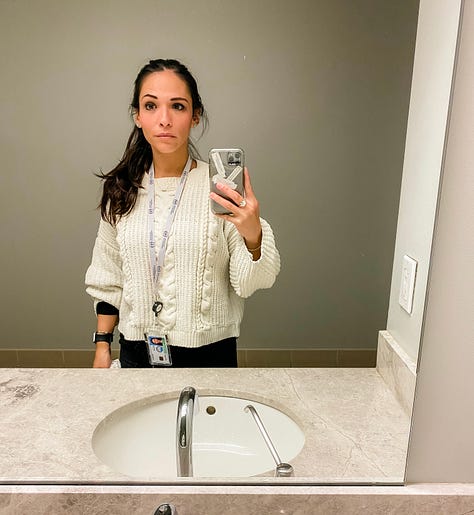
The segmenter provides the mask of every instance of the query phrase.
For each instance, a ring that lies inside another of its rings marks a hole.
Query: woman
[[[86,273],[87,292],[93,297],[97,315],[96,350],[93,367],[103,368],[111,366],[110,346],[114,327],[118,324],[120,335],[120,361],[122,367],[147,367],[167,365],[178,367],[237,367],[236,343],[243,314],[244,299],[258,289],[272,287],[281,266],[270,225],[259,217],[259,205],[252,189],[248,172],[245,168],[245,199],[226,185],[218,186],[235,204],[209,190],[208,163],[199,160],[189,138],[191,129],[207,119],[195,80],[186,67],[176,60],[151,60],[136,77],[131,109],[135,124],[121,161],[113,170],[103,176],[103,193],[100,205],[101,218],[91,264]],[[230,211],[232,215],[214,215],[209,209],[211,198]]]

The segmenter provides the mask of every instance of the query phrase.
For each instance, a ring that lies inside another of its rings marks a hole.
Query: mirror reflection
[[[209,164],[203,161],[195,150],[190,138],[191,130],[208,119],[195,78],[184,64],[174,59],[153,59],[144,66],[136,76],[131,107],[134,125],[122,158],[115,168],[102,176],[101,219],[91,262],[86,275],[87,291],[94,300],[98,328],[93,337],[96,348],[93,368],[108,368],[112,365],[110,348],[116,325],[120,333],[120,363],[121,368],[192,367],[237,367],[237,344],[245,299],[258,290],[272,287],[280,269],[280,258],[270,225],[260,217],[258,200],[253,191],[243,149],[236,148],[210,149]]]
[[[409,420],[410,403],[400,404],[375,368],[377,358],[389,356],[396,344],[387,328],[410,91],[419,2],[368,2],[300,1],[293,3],[167,2],[142,1],[113,9],[102,1],[86,8],[49,0],[35,7],[22,2],[2,3],[2,44],[6,54],[1,98],[4,168],[2,184],[3,242],[4,290],[10,292],[4,303],[4,337],[0,354],[3,367],[51,367],[48,377],[61,377],[53,368],[85,368],[70,372],[79,386],[69,399],[77,408],[87,387],[108,389],[106,376],[93,375],[94,345],[91,332],[111,332],[98,326],[90,298],[84,291],[84,275],[89,266],[100,215],[101,185],[95,174],[106,173],[118,164],[134,123],[146,123],[139,110],[129,114],[135,76],[150,59],[175,58],[189,66],[196,79],[209,116],[209,127],[201,134],[202,112],[192,109],[188,120],[198,153],[206,163],[210,149],[243,149],[262,219],[269,221],[281,259],[281,270],[272,288],[259,290],[247,300],[237,347],[238,369],[210,375],[201,370],[187,370],[185,381],[177,370],[131,387],[123,375],[114,383],[121,393],[91,416],[90,437],[106,416],[154,395],[177,399],[184,386],[196,387],[199,395],[233,396],[279,409],[304,429],[306,450],[325,457],[308,464],[301,454],[292,461],[296,476],[339,482],[402,481]],[[32,376],[14,379],[8,392],[12,397],[43,380]],[[250,225],[249,250],[260,246],[261,232]],[[416,361],[416,348],[399,353],[408,364]],[[118,358],[118,335],[116,331],[110,359]],[[98,474],[96,480],[110,480],[114,475]],[[263,452],[273,460],[262,437]],[[350,423],[358,429],[345,432]],[[387,434],[394,448],[386,446]]]

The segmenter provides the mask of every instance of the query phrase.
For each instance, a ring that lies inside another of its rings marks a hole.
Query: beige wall
[[[464,1],[456,68],[438,216],[435,231],[427,302],[415,399],[406,477],[408,482],[474,483],[474,405],[473,401],[474,383],[473,365],[474,355],[474,151],[474,1]]]
[[[408,121],[395,251],[387,329],[412,360],[416,363],[422,325],[433,232],[437,204],[439,181],[442,164],[457,40],[461,0],[428,0],[420,3]],[[408,314],[399,304],[402,261],[405,254],[416,260],[418,264],[412,314]]]
[[[94,322],[91,303],[84,291],[83,281],[96,231],[99,183],[92,173],[110,169],[120,157],[131,126],[127,111],[134,76],[147,59],[160,56],[181,58],[197,76],[211,119],[210,129],[199,145],[204,156],[211,146],[241,145],[245,150],[263,215],[273,224],[282,256],[282,273],[272,291],[258,293],[248,301],[240,347],[278,347],[362,348],[375,347],[378,333],[386,324],[418,4],[417,0],[356,0],[238,1],[199,0],[176,2],[162,0],[65,2],[58,0],[0,2],[0,46],[2,50],[2,79],[0,83],[1,224],[2,348],[89,348]]]

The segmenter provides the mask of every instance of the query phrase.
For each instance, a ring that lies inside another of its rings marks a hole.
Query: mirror
[[[152,11],[144,18],[135,5],[116,12],[109,19],[106,5],[98,4],[83,12],[49,1],[35,13],[20,4],[2,4],[5,27],[2,37],[7,54],[5,76],[11,78],[2,85],[2,108],[4,172],[2,189],[5,241],[11,251],[1,258],[8,272],[4,288],[12,294],[5,308],[5,341],[13,341],[25,309],[36,341],[27,344],[39,349],[53,349],[63,345],[50,339],[50,328],[73,335],[72,349],[89,349],[93,313],[82,283],[97,228],[99,183],[92,173],[110,169],[121,155],[131,127],[127,111],[133,81],[140,66],[152,55],[174,55],[183,59],[197,76],[210,117],[210,129],[198,143],[203,157],[211,146],[238,144],[244,148],[263,217],[271,221],[282,257],[282,271],[273,289],[259,292],[248,301],[240,343],[242,349],[333,349],[375,349],[378,330],[386,327],[403,158],[418,4],[415,0],[396,7],[388,3],[357,2],[350,6],[327,1],[303,1],[273,10],[268,1],[237,10],[226,4],[198,29],[186,7],[144,1],[141,6]],[[135,23],[125,43],[114,38],[134,12]],[[226,38],[229,25],[240,27],[243,42]],[[52,13],[63,21],[51,28]],[[298,38],[289,35],[298,26]],[[85,26],[90,37],[83,40]],[[198,39],[193,30],[206,35]]]
[[[244,366],[308,366],[339,367],[374,366],[378,332],[386,328],[399,202],[418,10],[418,1],[390,2],[311,0],[292,2],[173,2],[143,0],[114,7],[105,2],[84,5],[66,5],[54,0],[35,5],[19,2],[1,4],[2,29],[0,36],[5,53],[1,100],[3,174],[1,192],[4,289],[3,349],[14,349],[15,357],[50,349],[51,366],[69,365],[54,361],[71,349],[88,352],[94,323],[91,302],[84,290],[84,273],[89,263],[98,221],[99,180],[92,174],[111,169],[120,157],[132,125],[127,110],[136,73],[146,60],[156,57],[175,57],[188,64],[197,79],[211,124],[197,144],[204,157],[210,147],[237,146],[243,147],[263,216],[272,224],[282,258],[282,270],[275,286],[248,299],[239,345]],[[18,328],[24,328],[26,335],[19,339]]]

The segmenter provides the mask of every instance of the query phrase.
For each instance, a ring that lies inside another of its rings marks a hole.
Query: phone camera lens
[[[235,165],[240,164],[240,155],[237,153],[236,153],[233,152],[228,154],[228,163],[231,164]]]

